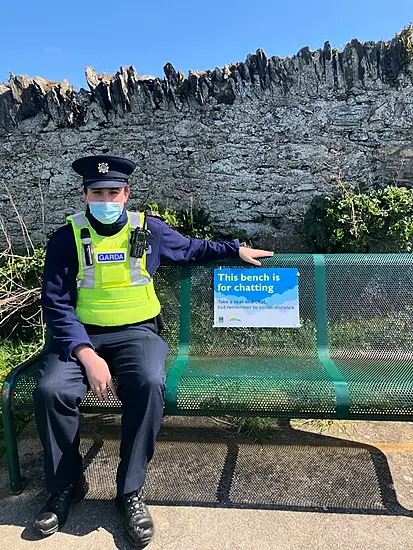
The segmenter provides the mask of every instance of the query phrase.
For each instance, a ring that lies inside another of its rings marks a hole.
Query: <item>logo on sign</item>
[[[98,253],[97,256],[97,262],[100,263],[124,262],[126,258],[125,252],[112,252],[108,253]]]

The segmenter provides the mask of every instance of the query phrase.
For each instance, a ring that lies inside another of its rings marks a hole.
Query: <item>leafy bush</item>
[[[213,240],[228,240],[237,238],[241,241],[248,242],[250,238],[246,230],[237,230],[228,235],[224,235],[211,225],[210,214],[203,207],[196,208],[190,207],[179,211],[175,211],[154,202],[146,205],[146,208],[152,211],[153,215],[158,215],[174,229],[184,236],[190,238]]]
[[[304,218],[302,232],[316,252],[327,252],[331,253],[348,252],[358,252],[363,253],[375,251],[386,246],[395,251],[412,252],[413,226],[413,190],[395,186],[389,186],[383,189],[362,193],[352,185],[339,181],[338,188],[340,193],[336,195],[318,196],[314,198]]]
[[[42,247],[33,249],[28,256],[16,255],[11,251],[3,252],[0,267],[0,336],[9,337],[13,332],[23,338],[25,334],[30,338],[33,334],[42,324],[40,302],[41,283],[46,250]]]
[[[203,208],[194,209],[192,208],[183,210],[179,212],[171,210],[168,208],[154,202],[147,205],[154,215],[158,215],[162,217],[166,223],[184,236],[194,238],[211,240],[215,237],[216,233],[211,227],[210,222],[210,214]]]

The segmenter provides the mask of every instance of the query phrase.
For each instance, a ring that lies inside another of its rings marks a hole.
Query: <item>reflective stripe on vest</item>
[[[78,259],[82,259],[81,264],[79,261],[79,269],[77,281],[77,288],[81,287],[86,288],[93,288],[94,286],[95,275],[94,264],[91,266],[86,265],[86,261],[85,254],[83,247],[77,246],[78,252]],[[76,226],[79,230],[89,227],[87,219],[82,211],[73,215],[72,218]],[[90,238],[82,240],[82,244],[87,244],[92,242]],[[76,238],[77,245],[78,245],[77,239]]]
[[[95,261],[91,267],[86,264],[85,252],[82,245],[81,251],[78,250],[78,257],[81,252],[82,261],[82,269],[79,273],[77,286],[80,288],[95,288]],[[133,286],[137,285],[139,286],[147,284],[151,279],[142,275],[141,270],[141,263],[139,258],[130,258],[129,261],[131,284]],[[83,228],[89,228],[89,224],[84,212],[80,212],[71,216],[76,226],[80,230]],[[141,221],[143,225],[143,219],[144,213],[140,214],[135,212],[128,212],[131,230],[141,226]],[[87,244],[92,242],[91,239],[83,239],[81,242]],[[128,245],[128,256],[130,251],[130,242]]]
[[[140,227],[144,220],[144,213],[127,212],[128,222],[119,232],[114,235],[106,237],[98,234],[89,223],[84,211],[67,217],[67,222],[72,224],[78,254],[79,266],[77,277],[77,295],[76,314],[83,323],[105,326],[122,325],[142,321],[154,317],[160,313],[161,307],[153,286],[153,280],[146,268],[146,253],[140,258],[130,258],[130,235],[131,229]],[[84,248],[84,244],[91,244],[93,248],[93,266],[87,266]],[[81,232],[82,228],[88,228],[90,236],[81,238]]]

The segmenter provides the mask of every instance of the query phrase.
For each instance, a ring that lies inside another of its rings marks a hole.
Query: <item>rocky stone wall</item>
[[[253,243],[280,251],[305,250],[299,229],[303,215],[314,195],[334,190],[340,170],[344,180],[366,189],[394,183],[409,186],[413,184],[413,65],[411,53],[411,28],[385,43],[351,41],[342,52],[332,49],[328,42],[314,53],[305,47],[292,58],[266,57],[261,49],[242,62],[204,72],[189,72],[187,79],[170,64],[164,66],[165,78],[139,76],[133,67],[124,67],[114,75],[98,75],[90,66],[85,70],[90,90],[75,91],[66,81],[58,83],[42,79],[11,75],[8,83],[0,85],[0,218],[14,246],[20,248],[29,237],[35,245],[43,243],[47,233],[64,223],[66,215],[82,207],[82,183],[71,167],[71,162],[79,156],[107,152],[131,157],[139,165],[131,180],[132,196],[129,206],[137,209],[148,200],[160,202],[176,209],[201,206],[211,212],[212,222],[224,235],[240,228],[255,236]],[[4,231],[0,231],[0,245],[3,250],[6,243]]]

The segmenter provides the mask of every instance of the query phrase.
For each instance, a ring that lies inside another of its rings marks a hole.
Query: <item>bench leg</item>
[[[2,391],[2,414],[4,429],[6,452],[10,481],[10,485],[12,494],[19,494],[22,492],[23,488],[20,471],[20,466],[19,462],[17,440],[13,412],[12,407],[10,385],[5,381]]]

